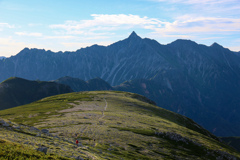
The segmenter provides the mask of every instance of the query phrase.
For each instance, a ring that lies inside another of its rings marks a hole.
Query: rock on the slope
[[[45,129],[42,129],[41,132],[45,134],[49,134],[49,130]]]
[[[37,128],[32,126],[33,127],[30,127],[31,132],[32,131],[37,131],[37,132],[41,131]]]
[[[76,160],[85,160],[79,156],[74,159]]]
[[[43,153],[47,154],[47,152],[48,148],[46,147],[39,147],[41,148],[37,148],[37,151],[43,152]]]
[[[2,126],[7,127],[11,126],[6,122],[4,120],[0,120],[0,124],[1,122]]]

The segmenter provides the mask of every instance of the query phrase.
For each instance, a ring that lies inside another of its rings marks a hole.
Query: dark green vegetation
[[[0,84],[0,110],[1,110],[21,105],[30,103],[37,100],[50,96],[60,94],[72,92],[72,91],[70,87],[65,85],[52,82],[32,81],[27,80],[20,78],[14,77],[6,80],[1,83]]]
[[[221,140],[225,142],[227,144],[233,147],[238,151],[240,152],[240,137],[222,137]]]
[[[83,91],[87,91],[106,90],[113,90],[113,88],[105,81],[99,78],[89,79],[91,80],[85,81],[81,80],[81,79],[69,77],[63,77],[54,81],[54,82],[67,85],[71,87],[75,92]]]
[[[153,102],[142,96],[131,93],[115,91],[94,91],[88,92],[71,93],[49,97],[30,104],[0,111],[0,116],[11,125],[13,129],[9,129],[0,125],[0,138],[6,140],[15,142],[34,149],[41,145],[49,148],[47,156],[51,154],[58,155],[64,157],[75,158],[79,156],[85,159],[167,159],[211,159],[215,160],[217,157],[221,159],[233,159],[234,156],[240,158],[240,154],[230,147],[222,143],[212,134],[188,118],[153,105]],[[32,131],[30,125],[40,129],[48,129],[50,134],[40,134],[39,136],[40,131]],[[77,138],[80,142],[80,146],[76,147],[74,143]]]

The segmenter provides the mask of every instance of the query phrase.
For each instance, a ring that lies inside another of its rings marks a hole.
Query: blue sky
[[[177,39],[190,39],[201,44],[210,45],[215,42],[234,51],[240,51],[240,0],[116,0],[112,1],[106,0],[93,0],[89,1],[77,0],[0,0],[0,56],[4,56],[8,57],[16,54],[25,47],[33,48],[37,48],[55,51],[74,51],[80,48],[93,45],[93,44],[106,45],[110,44],[128,37],[133,30],[144,39],[145,37],[157,40],[160,44],[167,44]]]

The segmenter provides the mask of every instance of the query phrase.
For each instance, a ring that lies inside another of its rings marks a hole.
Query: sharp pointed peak
[[[210,46],[213,47],[222,47],[222,46],[215,42]]]
[[[129,35],[132,36],[137,36],[137,35],[135,31],[131,31],[133,32]]]
[[[133,31],[128,38],[141,38],[141,37],[137,35],[135,31]]]

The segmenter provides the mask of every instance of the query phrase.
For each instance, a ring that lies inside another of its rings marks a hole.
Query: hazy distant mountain
[[[113,90],[113,88],[105,81],[99,78],[96,78],[86,81],[76,78],[68,77],[63,77],[54,81],[54,82],[64,84],[70,86],[75,92],[84,91],[88,91],[105,90]]]
[[[33,81],[25,80],[26,79],[19,78],[13,77],[15,78],[10,78],[1,83],[0,84],[0,110],[10,108],[21,105],[30,103],[37,100],[50,96],[60,94],[73,92],[72,91],[70,87],[65,85],[52,82]]]
[[[5,59],[7,57],[1,56],[0,55],[0,60],[3,59]]]
[[[232,135],[240,135],[240,97],[238,96],[240,93],[240,59],[232,52],[215,43],[209,47],[199,45],[194,42],[185,40],[178,40],[168,45],[174,52],[168,52],[167,58],[171,64],[172,68],[164,69],[162,70],[151,79],[142,79],[127,81],[114,88],[117,90],[127,91],[141,94],[155,101],[160,106],[187,116],[193,119],[215,134],[223,136]]]
[[[127,80],[130,80],[138,78],[143,78],[148,79],[153,77],[158,71],[166,66],[167,62],[149,43],[150,40],[151,44],[153,40],[146,39],[142,39],[134,32],[126,39],[113,44],[107,47],[95,45],[72,52],[62,52],[54,53],[50,51],[24,48],[18,55],[8,58],[4,61],[0,61],[0,74],[4,69],[5,73],[0,75],[0,82],[12,76],[22,77],[31,80],[35,80],[37,79],[46,81],[53,80],[66,76],[74,77],[82,79],[86,81],[93,78],[98,77],[106,81],[111,85],[117,85]],[[158,44],[155,40],[153,43]]]
[[[106,47],[95,45],[72,52],[61,52],[55,53],[43,50],[26,48],[16,55],[4,60],[0,60],[0,81],[12,76],[16,76],[28,79],[53,80],[66,76],[74,77],[86,80],[98,77],[106,81],[117,89],[142,94],[155,101],[160,106],[190,117],[217,135],[224,136],[229,136],[240,135],[240,62],[240,58],[237,53],[224,48],[216,43],[210,46],[201,45],[189,40],[177,40],[167,45],[161,45],[157,41],[145,38],[143,39],[133,32],[128,38]]]
[[[240,50],[239,52],[235,52],[237,56],[240,56]]]

